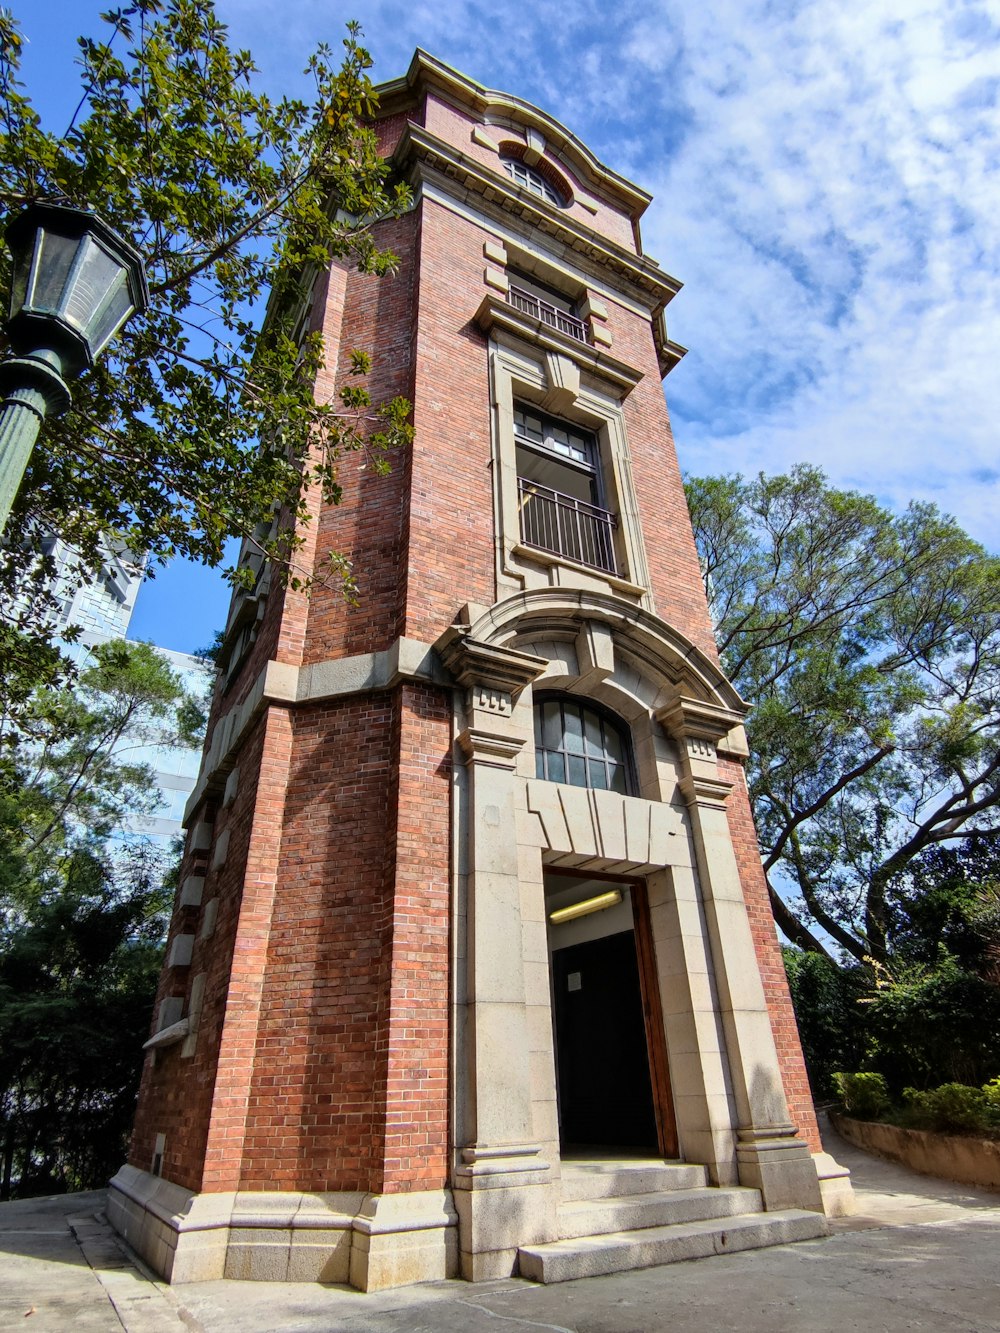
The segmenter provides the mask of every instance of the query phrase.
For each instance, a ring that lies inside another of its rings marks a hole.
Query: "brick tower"
[[[414,189],[413,210],[383,225],[378,241],[401,257],[397,275],[377,280],[336,266],[314,286],[308,318],[325,336],[329,370],[317,392],[334,397],[355,346],[373,352],[372,393],[411,399],[416,443],[386,477],[345,468],[343,503],[316,510],[301,557],[318,567],[330,550],[350,555],[361,595],[355,608],[320,587],[309,598],[269,580],[267,567],[230,611],[201,777],[189,805],[186,859],[141,1089],[131,1160],[113,1181],[109,1215],[151,1264],[172,1280],[231,1277],[347,1281],[366,1289],[451,1275],[565,1277],[711,1251],[723,1227],[732,1248],[822,1233],[824,1209],[846,1207],[847,1176],[821,1151],[742,777],[745,705],[719,668],[660,382],[684,351],[667,339],[662,311],[680,286],[642,252],[638,223],[649,197],[599,161],[566,128],[518,98],[484,89],[418,51],[406,77],[380,89],[382,149]],[[572,1239],[646,1227],[643,1243]]]

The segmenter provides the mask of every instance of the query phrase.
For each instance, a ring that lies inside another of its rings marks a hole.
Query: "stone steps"
[[[761,1196],[756,1189],[741,1187],[717,1188],[681,1188],[668,1192],[637,1193],[626,1197],[612,1197],[563,1203],[558,1212],[559,1235],[563,1239],[602,1235],[711,1219],[725,1219],[760,1212]]]
[[[725,1218],[716,1218],[573,1238],[520,1248],[519,1253],[520,1275],[542,1283],[552,1283],[625,1271],[813,1238],[826,1234],[826,1222],[821,1214],[796,1210],[787,1210]]]
[[[708,1181],[705,1166],[683,1163],[668,1163],[653,1159],[591,1159],[575,1161],[571,1160],[562,1163],[562,1203],[639,1194],[679,1191],[707,1187]]]

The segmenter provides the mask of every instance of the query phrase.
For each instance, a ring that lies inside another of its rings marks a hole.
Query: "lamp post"
[[[132,314],[147,308],[148,292],[141,255],[105,222],[84,210],[35,202],[8,225],[5,237],[13,259],[13,277],[6,330],[13,354],[0,362],[0,532],[6,522],[43,419],[66,412],[71,400],[68,384],[93,362]]]

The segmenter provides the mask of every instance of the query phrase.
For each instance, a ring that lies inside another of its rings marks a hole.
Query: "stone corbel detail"
[[[546,141],[541,132],[532,127],[527,127],[525,134],[526,146],[523,155],[524,162],[530,166],[535,166],[540,161],[546,150]]]
[[[498,767],[513,768],[518,753],[528,738],[524,727],[513,719],[514,704],[523,689],[546,670],[548,661],[521,652],[473,640],[459,628],[453,628],[439,641],[438,650],[441,660],[459,685],[466,687],[468,725],[459,736],[459,743],[468,758]]]
[[[580,367],[569,358],[552,352],[545,352],[545,369],[549,387],[542,404],[550,410],[559,413],[571,410],[580,392]]]
[[[475,125],[471,132],[471,137],[472,141],[485,148],[495,153],[499,153],[499,145],[481,126]]]
[[[580,317],[587,322],[591,342],[597,347],[610,347],[614,344],[611,334],[607,327],[608,311],[604,303],[594,296],[590,296],[584,302],[579,311]]]
[[[680,789],[687,803],[723,809],[733,785],[718,776],[717,762],[719,746],[742,721],[740,713],[720,705],[678,696],[673,703],[657,711],[657,718],[677,745],[681,762]]]
[[[506,295],[509,290],[509,282],[505,272],[503,270],[487,265],[484,270],[484,281],[486,285]]]
[[[588,618],[576,637],[575,645],[579,669],[579,678],[573,687],[575,691],[585,694],[592,694],[595,688],[614,673],[615,665],[614,640],[610,626]]]

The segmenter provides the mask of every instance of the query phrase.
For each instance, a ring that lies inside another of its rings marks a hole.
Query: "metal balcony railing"
[[[613,531],[616,524],[615,516],[602,508],[573,498],[520,476],[518,480],[521,536],[523,543],[613,574],[617,572],[614,554]]]
[[[511,285],[508,294],[508,302],[520,311],[582,342],[587,342],[586,327],[582,320],[573,315],[558,308],[535,295],[515,285]]]

